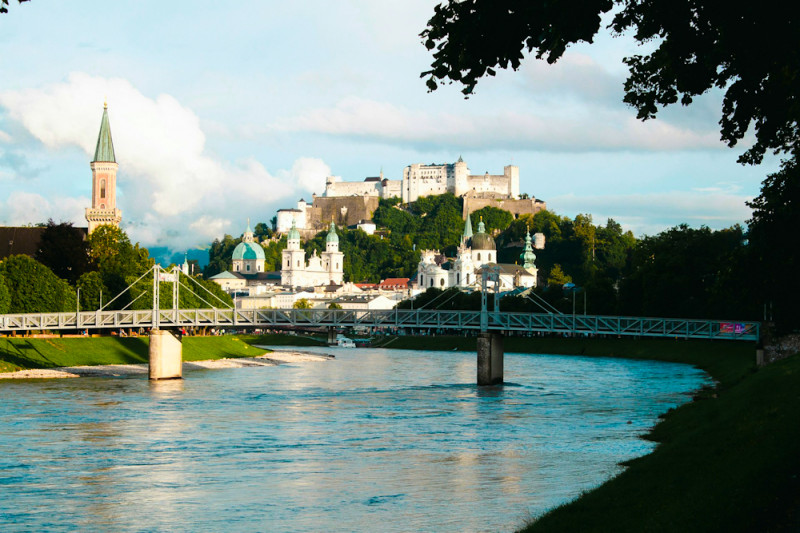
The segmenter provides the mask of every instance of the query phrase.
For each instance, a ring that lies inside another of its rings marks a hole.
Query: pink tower
[[[121,211],[116,208],[116,177],[118,166],[116,162],[110,129],[107,108],[105,103],[97,145],[94,157],[90,165],[92,172],[92,207],[86,209],[85,214],[88,225],[88,233],[90,234],[99,226],[105,224],[119,226],[122,216]]]

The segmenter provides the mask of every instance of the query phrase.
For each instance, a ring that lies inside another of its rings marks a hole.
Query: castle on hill
[[[419,197],[449,193],[461,197],[470,194],[490,194],[498,198],[515,199],[519,197],[519,167],[512,165],[505,165],[503,175],[491,175],[487,172],[482,175],[472,175],[466,164],[460,156],[457,162],[450,164],[413,164],[404,168],[402,180],[394,180],[384,179],[382,171],[379,177],[368,177],[362,182],[345,182],[334,176],[327,177],[324,197],[363,196],[376,196],[382,198],[400,197],[403,203],[415,202]]]
[[[342,181],[340,177],[332,176],[327,177],[324,193],[320,196],[314,195],[311,203],[300,200],[295,207],[277,210],[277,232],[283,234],[287,233],[293,223],[304,237],[310,237],[325,228],[328,221],[333,220],[338,226],[353,227],[360,225],[367,228],[381,199],[400,198],[403,203],[414,202],[421,197],[450,193],[463,198],[462,218],[466,218],[468,214],[487,206],[495,207],[508,211],[517,217],[523,214],[534,214],[548,207],[544,201],[525,195],[519,196],[519,167],[512,165],[505,166],[502,174],[473,175],[461,157],[453,164],[413,164],[404,168],[402,180],[385,179],[382,171],[378,177],[368,177],[361,181]]]

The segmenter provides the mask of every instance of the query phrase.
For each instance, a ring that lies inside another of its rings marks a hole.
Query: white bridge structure
[[[0,332],[8,334],[42,330],[81,331],[85,330],[142,329],[150,331],[151,380],[180,377],[180,339],[174,340],[163,334],[185,328],[215,328],[236,330],[257,329],[298,329],[327,328],[330,340],[337,329],[356,328],[377,332],[381,331],[401,335],[412,335],[425,332],[442,334],[469,331],[478,333],[478,385],[502,383],[503,350],[502,335],[560,334],[572,336],[593,336],[660,337],[690,339],[714,339],[758,342],[760,335],[760,323],[750,321],[732,321],[565,314],[534,301],[546,312],[500,312],[499,307],[499,272],[491,267],[483,268],[482,305],[480,311],[421,309],[367,310],[289,309],[239,310],[228,307],[216,307],[202,299],[210,307],[202,309],[179,309],[177,305],[180,287],[196,292],[182,281],[178,268],[166,273],[158,264],[151,269],[153,276],[153,308],[145,310],[124,309],[49,313],[10,314],[0,315]],[[160,284],[164,281],[173,282],[173,309],[160,309]],[[487,309],[489,283],[494,283],[494,310]],[[172,361],[166,375],[154,373],[153,368],[162,366],[165,359]],[[109,307],[124,291],[103,307]],[[209,292],[206,297],[213,300],[216,296]],[[149,275],[150,271],[137,280],[133,285]]]
[[[241,310],[213,308],[209,309],[144,310],[120,310],[87,312],[12,314],[0,315],[0,331],[9,333],[39,330],[72,330],[133,328],[156,329],[207,327],[239,329],[262,328],[363,328],[373,330],[391,330],[399,334],[423,331],[494,331],[512,333],[551,333],[573,335],[602,335],[758,341],[760,326],[758,322],[729,322],[707,320],[564,314],[486,311],[416,310],[354,310],[298,309]]]

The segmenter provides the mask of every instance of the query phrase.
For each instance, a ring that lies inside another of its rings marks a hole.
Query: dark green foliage
[[[9,313],[16,313],[58,312],[75,311],[77,303],[75,291],[70,287],[68,283],[56,276],[45,266],[30,257],[22,255],[13,255],[6,258],[0,265],[0,275],[5,281],[5,285],[10,297]]]
[[[609,28],[616,33],[631,33],[639,43],[656,43],[649,55],[635,55],[622,60],[630,68],[623,100],[636,109],[638,118],[644,120],[655,117],[659,108],[673,104],[690,105],[695,97],[715,87],[725,90],[720,127],[721,139],[734,147],[754,125],[756,142],[739,159],[745,163],[758,163],[767,151],[790,153],[800,146],[800,105],[796,102],[800,91],[800,56],[797,52],[797,28],[800,12],[792,2],[774,0],[739,5],[733,10],[728,2],[696,2],[692,0],[590,0],[578,2],[452,0],[434,7],[434,14],[421,36],[426,47],[434,53],[431,69],[422,73],[431,91],[441,83],[456,81],[464,86],[463,92],[469,96],[482,76],[494,76],[496,68],[519,68],[526,50],[551,64],[559,59],[569,45],[579,42],[591,42],[601,27],[602,16],[614,12]]]
[[[10,292],[8,288],[5,279],[1,271],[0,273],[0,314],[8,313],[10,308],[11,300]]]
[[[413,250],[412,236],[393,232],[389,236],[368,235],[360,229],[352,230],[338,227],[339,248],[344,254],[344,280],[351,282],[376,282],[391,277],[411,277],[416,270],[419,259],[419,252]],[[323,231],[304,245],[308,256],[315,250],[318,254],[325,250],[325,239],[328,231]]]
[[[274,232],[270,226],[264,223],[257,223],[254,229],[254,235],[259,241],[268,239],[272,236]]]
[[[82,310],[96,310],[100,308],[101,300],[101,295],[105,303],[111,300],[115,295],[109,293],[103,282],[102,275],[97,271],[91,271],[83,274],[77,281],[76,285],[80,292],[80,304]]]
[[[226,234],[221,241],[216,238],[209,249],[209,262],[204,269],[203,275],[207,278],[211,277],[222,272],[227,271],[232,269],[232,254],[234,249],[241,239],[235,239],[231,236]]]
[[[639,242],[632,256],[630,270],[621,285],[621,305],[623,314],[639,314],[645,316],[680,317],[685,318],[758,318],[758,312],[747,299],[741,298],[744,276],[740,277],[734,269],[741,265],[740,259],[744,238],[742,228],[738,226],[715,232],[705,227],[694,229],[682,225],[652,237],[646,237]]]
[[[762,307],[766,304],[769,316],[773,316],[780,331],[789,331],[800,327],[800,284],[797,279],[800,271],[800,253],[797,232],[800,227],[800,166],[796,158],[782,162],[781,170],[767,177],[762,186],[761,195],[748,204],[754,209],[750,222],[749,243],[752,254],[749,274],[745,280],[757,290],[756,304]]]
[[[486,227],[486,233],[493,234],[497,231],[505,231],[514,219],[514,217],[510,212],[491,206],[486,206],[470,214],[473,230],[477,232],[478,222],[482,219]]]
[[[90,269],[89,246],[83,231],[73,227],[72,223],[63,222],[58,225],[50,218],[41,236],[39,247],[35,259],[49,268],[59,277],[74,285],[84,272]]]

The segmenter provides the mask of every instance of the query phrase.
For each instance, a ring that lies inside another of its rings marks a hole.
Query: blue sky
[[[503,72],[480,83],[474,96],[465,101],[455,84],[428,94],[420,74],[432,60],[418,38],[437,1],[417,0],[342,1],[136,2],[51,2],[35,0],[18,6],[14,1],[0,22],[0,225],[32,224],[52,218],[82,224],[91,189],[90,162],[106,97],[118,163],[118,206],[123,212],[123,226],[135,241],[179,252],[205,245],[226,233],[239,235],[247,221],[268,221],[278,209],[322,191],[328,173],[356,181],[383,171],[387,178],[400,179],[404,166],[418,162],[453,162],[461,155],[474,173],[500,173],[506,163],[520,166],[521,190],[547,201],[549,209],[567,216],[590,212],[598,224],[610,216],[638,235],[655,233],[682,222],[719,228],[746,221],[750,214],[743,202],[755,196],[764,177],[778,168],[774,157],[758,167],[742,167],[734,161],[744,147],[730,149],[717,140],[721,95],[715,91],[698,99],[691,107],[669,109],[657,120],[642,124],[621,101],[625,71],[620,58],[641,51],[630,38],[602,35],[594,44],[574,46],[555,67],[529,57],[518,72]]]

